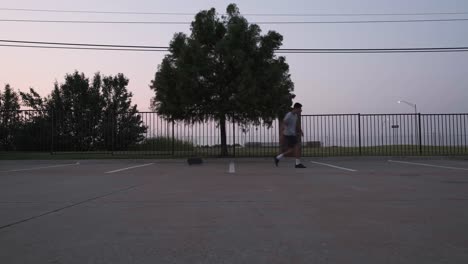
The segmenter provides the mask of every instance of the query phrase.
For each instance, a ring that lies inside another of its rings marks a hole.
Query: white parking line
[[[231,174],[236,172],[235,168],[235,164],[234,161],[231,161],[229,164],[229,168],[228,172],[231,173]]]
[[[311,161],[309,162],[317,164],[331,167],[343,170],[354,172],[358,171],[357,170],[341,167],[329,164],[317,162]]]
[[[24,169],[20,169],[4,171],[0,171],[1,172],[17,172],[24,171],[37,170],[51,168],[64,167],[69,166],[73,166],[81,164],[78,162],[71,164],[65,164],[49,166],[39,167]]]
[[[132,169],[142,167],[149,166],[154,164],[156,163],[149,163],[147,164],[146,164],[135,166],[125,168],[112,171],[109,171],[105,173],[107,174],[114,173],[118,172]]]
[[[401,161],[388,160],[388,162],[398,163],[414,165],[425,166],[430,167],[443,168],[447,169],[462,170],[468,170],[468,168],[461,168],[455,167],[441,166],[428,164],[420,163],[407,162]]]

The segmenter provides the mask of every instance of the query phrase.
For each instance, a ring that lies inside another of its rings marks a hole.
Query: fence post
[[[110,134],[111,132],[111,154],[113,157],[115,148],[114,148],[116,132],[115,128],[116,124],[114,121],[115,119],[116,121],[116,117],[113,111],[111,110],[109,113],[110,116],[109,117],[111,129]]]
[[[51,155],[55,154],[54,153],[54,129],[55,115],[55,111],[52,110],[51,113],[52,111],[51,126]]]
[[[233,119],[233,157],[237,156],[236,155],[236,148],[235,143],[236,145],[235,141],[236,143],[235,138],[235,122]]]
[[[171,121],[172,121],[172,156],[176,155],[175,154],[175,139],[174,128],[175,126],[173,118]]]
[[[419,138],[419,148],[420,154],[421,156],[423,152],[422,151],[422,139],[421,124],[421,113],[418,113],[418,122],[419,130],[418,128],[419,132],[418,130]]]
[[[361,138],[361,115],[362,114],[358,113],[358,132],[359,136],[358,134],[359,140],[358,138],[359,142],[359,155],[362,155],[362,151]]]

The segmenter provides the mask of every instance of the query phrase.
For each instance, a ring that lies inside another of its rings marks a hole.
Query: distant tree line
[[[99,73],[95,74],[92,81],[82,73],[76,71],[72,74],[66,74],[64,84],[55,83],[52,93],[46,97],[42,97],[31,87],[28,92],[16,92],[7,84],[2,92],[0,90],[0,150],[39,151],[52,148],[56,150],[75,151],[117,150],[126,149],[131,145],[143,141],[146,129],[137,110],[137,105],[131,104],[132,93],[126,91],[129,81],[122,73],[115,76],[103,76]],[[29,110],[20,111],[21,104]]]

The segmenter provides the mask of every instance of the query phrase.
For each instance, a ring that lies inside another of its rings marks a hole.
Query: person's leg
[[[284,152],[279,154],[279,155],[276,156],[277,159],[281,159],[285,156],[294,152],[296,150],[293,148],[288,148],[288,150]]]
[[[286,143],[288,147],[287,151],[284,152],[274,157],[275,165],[278,166],[279,161],[285,156],[289,154],[294,153],[295,149],[294,150],[295,142],[294,137],[287,136],[285,137]]]
[[[295,153],[296,163],[295,165],[299,165],[301,163],[300,160],[300,148],[299,144],[296,144],[294,149]]]
[[[301,163],[300,158],[301,151],[300,147],[301,147],[299,143],[297,143],[294,149],[295,151],[295,155],[296,159],[295,168],[307,168]]]

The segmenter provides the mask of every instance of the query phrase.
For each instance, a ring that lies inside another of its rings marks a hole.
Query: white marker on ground
[[[1,172],[17,172],[24,171],[37,170],[51,168],[56,168],[60,167],[73,166],[81,164],[78,162],[75,163],[71,164],[65,164],[57,165],[47,166],[39,167],[24,169],[19,169],[4,171],[0,171]]]
[[[388,162],[398,163],[405,164],[415,165],[431,167],[442,168],[448,169],[461,170],[468,170],[468,168],[460,168],[456,167],[442,166],[428,164],[422,163],[418,163],[408,162],[400,161],[388,160]]]
[[[310,161],[311,163],[327,166],[334,168],[343,170],[347,171],[356,172],[357,170],[341,167],[329,164],[323,163],[318,162]]]
[[[231,161],[229,164],[229,173],[235,173],[235,165],[234,161]]]
[[[137,168],[153,165],[155,163],[150,163],[146,164],[135,166],[124,168],[112,171],[109,171],[105,173],[107,174],[114,173],[123,171],[132,169]]]

